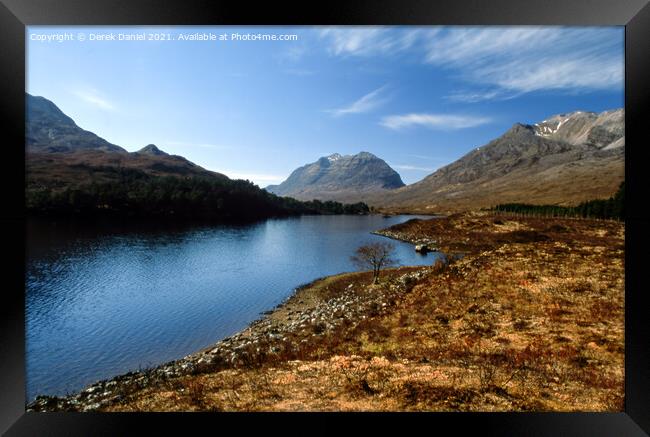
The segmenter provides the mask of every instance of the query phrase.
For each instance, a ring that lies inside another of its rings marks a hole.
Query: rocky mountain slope
[[[28,152],[70,152],[86,150],[98,150],[110,152],[128,153],[125,149],[110,143],[91,132],[81,129],[71,118],[66,115],[52,102],[42,97],[26,94],[26,148]]]
[[[207,170],[180,156],[167,154],[151,143],[137,152],[130,153],[122,147],[112,144],[93,133],[81,128],[52,102],[44,98],[26,94],[26,158],[28,185],[47,186],[73,186],[91,181],[102,182],[113,179],[117,170],[129,169],[141,171],[151,176],[203,176],[211,178],[226,179],[224,175]]]
[[[303,200],[360,200],[369,193],[381,193],[404,186],[400,176],[384,161],[369,152],[360,152],[359,154],[343,156],[337,153],[320,159],[313,163],[308,164],[293,171],[287,180],[278,185],[272,185],[265,188],[269,191],[282,196],[288,196]]]
[[[367,200],[369,204],[393,210],[444,212],[490,207],[500,203],[514,202],[569,205],[592,199],[606,198],[613,194],[624,179],[624,115],[623,108],[598,114],[590,112],[578,112],[557,115],[534,125],[517,123],[503,135],[484,146],[477,148],[456,161],[436,171],[419,182]]]

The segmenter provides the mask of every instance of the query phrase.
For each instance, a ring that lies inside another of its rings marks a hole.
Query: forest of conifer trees
[[[608,199],[600,199],[583,202],[576,206],[540,205],[517,203],[499,204],[492,209],[501,212],[506,212],[524,215],[544,217],[580,217],[585,218],[608,219],[624,220],[625,214],[624,204],[625,188],[625,183],[622,182],[616,194]]]

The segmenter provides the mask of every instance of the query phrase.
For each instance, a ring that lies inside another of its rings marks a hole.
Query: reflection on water
[[[295,287],[319,277],[355,269],[349,258],[360,244],[386,240],[368,232],[408,220],[414,216],[305,216],[297,218],[275,219],[249,224],[198,225],[173,228],[151,224],[112,226],[68,222],[48,223],[32,220],[27,227],[26,302],[27,397],[29,401],[39,394],[65,394],[97,380],[178,358],[198,350],[238,331],[289,296]],[[408,244],[396,242],[396,257],[402,265],[431,264],[436,254],[420,255]]]

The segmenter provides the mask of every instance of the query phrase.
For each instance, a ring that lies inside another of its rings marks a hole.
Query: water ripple
[[[26,282],[26,305],[27,393],[30,400],[37,394],[61,395],[97,380],[187,355],[239,330],[284,299],[297,286],[322,276],[355,270],[349,259],[358,245],[382,239],[368,232],[413,218],[409,216],[386,218],[374,216],[310,216],[290,219],[275,219],[251,225],[199,227],[194,228],[152,231],[96,228],[61,224],[28,223]],[[425,257],[415,253],[411,245],[396,242],[398,259],[405,265],[433,263],[433,254]]]

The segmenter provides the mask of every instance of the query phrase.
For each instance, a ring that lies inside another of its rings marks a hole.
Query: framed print
[[[506,435],[647,435],[650,429],[647,324],[643,270],[648,228],[644,208],[646,147],[644,115],[648,105],[647,61],[650,8],[646,1],[507,2],[337,2],[318,5],[237,5],[226,2],[63,2],[2,0],[2,117],[7,121],[3,219],[6,250],[3,316],[3,430],[7,435],[119,433],[137,423],[169,430],[189,424],[247,426],[297,419],[346,422],[377,429],[394,420]]]

